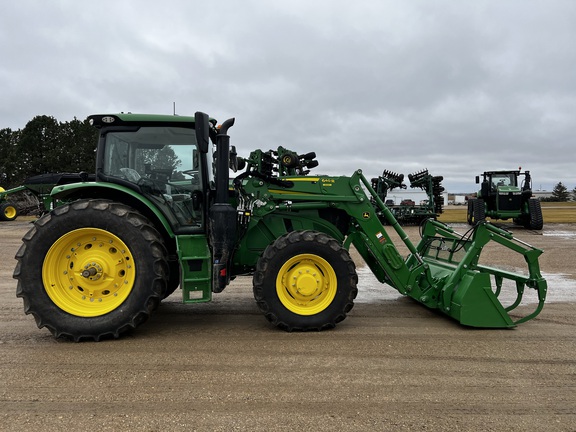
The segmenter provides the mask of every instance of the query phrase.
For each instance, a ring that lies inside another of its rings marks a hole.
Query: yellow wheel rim
[[[276,289],[279,300],[291,312],[301,315],[314,315],[324,310],[332,303],[337,291],[337,277],[331,265],[321,257],[311,254],[300,254],[289,259],[281,268],[276,279]]]
[[[135,264],[131,252],[121,239],[107,231],[94,228],[83,228],[69,232],[58,239],[52,246],[45,257],[42,270],[43,284],[49,297],[62,310],[75,316],[88,317],[101,316],[114,310],[122,304],[133,289],[136,272]]]
[[[6,218],[11,219],[15,218],[17,214],[17,211],[15,207],[10,205],[4,209],[4,214]]]

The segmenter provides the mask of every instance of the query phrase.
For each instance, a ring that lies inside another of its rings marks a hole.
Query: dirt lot
[[[563,274],[568,302],[548,304],[538,318],[511,330],[475,330],[463,327],[407,299],[361,301],[335,330],[318,333],[286,333],[271,328],[255,308],[249,278],[238,280],[210,304],[182,306],[177,292],[163,303],[154,317],[137,331],[119,340],[96,343],[74,343],[54,339],[46,329],[38,330],[32,317],[24,315],[21,300],[15,297],[16,281],[12,279],[14,257],[29,221],[0,222],[0,431],[122,430],[157,431],[211,430],[290,431],[295,430],[338,431],[366,430],[487,431],[576,431],[576,284],[575,225],[547,225],[543,233],[515,230],[517,237],[546,250],[540,261],[544,274]],[[492,255],[505,263],[508,254],[495,250]],[[416,242],[417,229],[409,228],[407,233]]]

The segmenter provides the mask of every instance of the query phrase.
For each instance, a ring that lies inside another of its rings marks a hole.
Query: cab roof
[[[109,126],[174,126],[194,128],[195,122],[194,116],[185,116],[158,114],[144,114],[122,113],[116,113],[112,114],[96,114],[88,116],[89,123],[97,128]],[[214,125],[217,123],[215,119],[210,118],[210,122]]]

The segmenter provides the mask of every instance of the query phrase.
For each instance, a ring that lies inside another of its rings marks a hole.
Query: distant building
[[[453,194],[451,193],[447,194],[448,198],[444,202],[450,205],[466,205],[469,198],[475,198],[477,195],[477,191],[472,193],[457,193]],[[549,198],[553,196],[551,191],[540,190],[534,191],[533,189],[532,193],[534,197],[538,199]]]
[[[464,194],[466,193],[458,193],[456,194],[448,194],[448,198],[446,202],[447,204],[452,205],[466,205],[469,198],[477,196],[476,195],[476,193]]]
[[[549,198],[553,196],[553,194],[551,191],[539,190],[535,191],[533,190],[532,192],[534,197],[540,199],[545,198]]]
[[[386,199],[386,204],[392,204],[399,205],[403,201],[412,201],[415,203],[420,203],[423,201],[428,201],[429,197],[424,191],[418,190],[415,187],[414,190],[401,190],[395,189],[391,191],[388,191]],[[448,204],[448,193],[443,193],[442,196],[444,199],[444,205]],[[388,203],[391,199],[394,203]]]

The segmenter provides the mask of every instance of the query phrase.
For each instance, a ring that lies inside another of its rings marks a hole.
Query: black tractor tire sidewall
[[[357,292],[357,284],[358,280],[354,264],[348,253],[337,241],[326,234],[312,231],[298,231],[290,233],[279,238],[265,250],[257,264],[256,271],[254,275],[254,296],[260,309],[271,323],[287,331],[297,331],[320,330],[332,328],[339,322],[346,318],[347,313],[352,309]],[[314,315],[299,315],[286,308],[279,299],[276,290],[276,280],[281,267],[292,257],[301,254],[312,254],[320,257],[327,261],[334,271],[337,279],[337,291],[333,300],[324,310]]]
[[[169,278],[167,282],[167,287],[162,297],[163,300],[168,297],[175,292],[180,285],[180,275],[181,271],[179,262],[175,261],[169,263]]]
[[[166,250],[158,233],[143,216],[124,205],[104,200],[83,200],[58,208],[37,221],[35,225],[24,237],[24,242],[16,256],[18,263],[13,276],[18,279],[17,296],[24,298],[25,312],[33,314],[39,327],[46,327],[56,336],[64,336],[79,340],[84,338],[98,340],[102,337],[110,335],[114,337],[143,323],[157,306],[165,291],[168,274],[168,266],[166,262]],[[134,285],[129,295],[123,303],[114,310],[104,315],[95,317],[82,317],[69,314],[55,305],[46,292],[42,278],[42,269],[44,258],[52,245],[63,235],[73,230],[87,227],[105,230],[119,237],[131,251],[136,270]]]
[[[475,199],[469,199],[467,205],[467,222],[469,225],[473,225],[474,205]]]
[[[536,199],[531,198],[528,202],[529,208],[529,214],[527,220],[526,228],[536,230],[541,230],[543,227],[543,218],[540,201]]]
[[[473,203],[473,223],[475,224],[484,220],[485,220],[485,207],[484,200],[482,199],[476,199]]]

